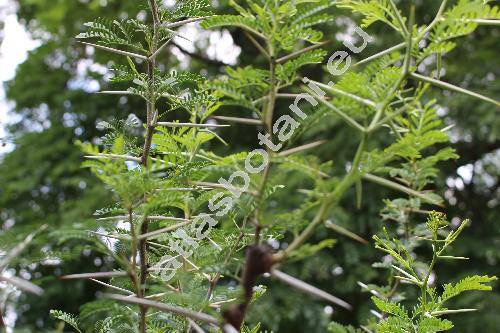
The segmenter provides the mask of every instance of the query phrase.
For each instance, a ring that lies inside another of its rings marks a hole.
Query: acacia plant
[[[379,313],[360,328],[366,332],[440,332],[454,327],[444,316],[472,309],[447,309],[444,302],[466,290],[490,290],[491,276],[473,276],[438,289],[430,280],[440,260],[464,260],[445,253],[468,224],[465,220],[456,230],[444,231],[448,224],[442,214],[431,211],[445,202],[431,187],[438,173],[437,163],[457,157],[448,142],[447,129],[437,115],[438,101],[429,100],[427,92],[435,87],[466,94],[498,107],[497,101],[440,80],[445,55],[455,47],[456,39],[473,32],[479,24],[498,24],[498,9],[481,0],[443,1],[432,22],[421,22],[411,1],[398,4],[394,1],[248,0],[243,3],[230,2],[236,13],[216,16],[211,13],[209,0],[181,1],[170,7],[160,1],[148,0],[148,19],[94,20],[78,38],[90,39],[85,45],[124,56],[124,64],[114,66],[112,82],[131,85],[127,89],[102,92],[144,99],[144,111],[127,119],[102,122],[98,126],[108,132],[98,145],[80,143],[88,158],[84,165],[106,184],[117,203],[99,211],[95,230],[87,232],[95,249],[112,258],[117,270],[64,276],[68,279],[89,279],[106,287],[111,293],[82,306],[80,319],[56,310],[51,313],[80,332],[218,332],[260,332],[259,324],[252,329],[245,325],[245,319],[257,297],[263,302],[274,291],[256,283],[266,273],[300,293],[304,292],[350,310],[351,306],[345,301],[285,273],[287,262],[299,262],[334,244],[331,238],[308,243],[321,225],[358,240],[362,239],[332,222],[332,214],[352,188],[361,201],[364,181],[402,193],[402,197],[386,201],[381,218],[397,222],[374,235],[375,246],[390,256],[375,266],[389,269],[389,286],[376,286],[360,282],[362,289],[370,291]],[[165,56],[172,38],[186,38],[175,28],[200,21],[203,29],[230,28],[242,29],[248,41],[258,50],[268,66],[227,67],[225,74],[213,79],[163,68],[156,59]],[[350,161],[322,160],[312,153],[319,145],[328,146],[314,127],[315,123],[344,122],[358,146]],[[337,52],[330,56],[321,48],[328,44],[318,27],[335,19],[334,7],[363,15],[362,28],[355,28],[354,42],[343,43],[352,52]],[[223,156],[213,153],[217,144],[224,144],[224,126],[217,121],[245,128],[257,126],[256,149]],[[402,42],[354,64],[352,57],[374,39],[363,29],[378,21],[387,24]],[[307,67],[323,64],[332,76],[324,83],[307,77]],[[433,254],[429,264],[415,253],[430,242]],[[419,299],[405,299],[404,291],[410,284],[419,287]],[[353,332],[357,329],[333,323],[327,328],[333,332]],[[214,115],[231,109],[240,112],[237,116]],[[296,208],[289,212],[283,202],[296,202]],[[343,175],[333,164],[345,166]],[[414,305],[411,314],[402,304]],[[381,133],[387,140],[376,140]]]

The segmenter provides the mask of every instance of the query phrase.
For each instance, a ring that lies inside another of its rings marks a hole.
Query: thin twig
[[[402,49],[406,46],[405,42],[399,44],[380,52],[360,61],[353,65],[355,67],[369,62],[391,53]]]
[[[116,239],[120,240],[129,241],[132,239],[129,235],[111,234],[107,234],[88,230],[87,232],[94,235],[109,238]]]
[[[113,289],[124,292],[125,293],[131,295],[135,295],[134,293],[129,290],[112,285],[101,281],[93,278],[88,279],[99,284],[110,288]]]
[[[0,281],[3,281],[19,289],[36,295],[39,296],[43,294],[43,289],[36,285],[31,282],[21,278],[14,276],[9,277],[0,275]]]
[[[115,271],[111,272],[106,272],[84,273],[74,274],[62,276],[59,278],[63,280],[80,279],[88,279],[93,278],[97,279],[101,278],[122,277],[127,276],[127,272],[123,271]]]
[[[103,297],[110,299],[127,303],[134,304],[147,307],[155,308],[163,312],[171,313],[209,324],[219,325],[220,324],[218,319],[214,317],[207,314],[196,312],[189,309],[170,305],[150,300],[134,297],[129,297],[120,295],[112,294],[108,294]]]
[[[363,175],[364,179],[383,186],[405,193],[409,195],[417,197],[427,202],[438,206],[442,206],[442,202],[435,201],[434,199],[427,196],[423,193],[419,192],[407,187],[395,182],[367,173]]]
[[[130,91],[112,91],[107,90],[103,91],[99,91],[94,93],[99,94],[117,95],[136,95],[136,94]]]
[[[187,123],[165,122],[157,122],[156,126],[169,127],[174,128],[178,127],[182,127],[203,128],[219,128],[228,127],[231,125],[211,124],[207,124]]]
[[[191,327],[198,333],[206,333],[198,324],[191,319],[189,318],[187,318],[188,321]]]
[[[236,187],[228,186],[218,183],[204,182],[190,182],[191,184],[199,186],[208,187],[216,189],[224,189],[228,190],[241,191],[241,189]],[[254,195],[257,195],[257,192],[249,189],[246,190],[242,192],[247,193]]]
[[[431,31],[434,27],[441,19],[442,14],[444,13],[448,0],[443,0],[439,8],[434,20],[419,34],[418,38],[419,40],[425,37],[426,34]]]
[[[0,265],[0,273],[4,271],[8,266],[13,259],[17,258],[20,254],[33,240],[38,233],[44,231],[48,226],[49,225],[45,224],[41,226],[40,225],[39,229],[33,232],[28,235],[2,258]]]
[[[330,294],[311,285],[303,281],[289,275],[276,269],[271,269],[271,275],[283,282],[297,289],[305,292],[312,295],[326,300],[332,303],[340,306],[348,310],[352,310],[352,306],[346,302],[339,298]]]
[[[412,72],[411,77],[420,81],[432,84],[433,85],[445,89],[457,92],[471,96],[493,104],[500,107],[500,102],[493,99],[477,93],[471,91],[439,80],[413,73]]]
[[[500,25],[500,20],[496,19],[463,19],[459,20],[465,23],[476,23],[480,25],[489,25],[496,26]]]
[[[440,316],[450,314],[457,314],[461,313],[472,312],[477,311],[477,309],[470,308],[472,309],[459,309],[453,310],[451,309],[439,311],[435,311],[431,312],[431,315],[434,316]]]
[[[367,106],[374,108],[376,107],[376,103],[370,100],[344,91],[340,89],[338,89],[333,86],[328,85],[312,80],[309,81],[312,82],[318,86],[325,89],[326,90],[331,92],[334,94],[349,98],[350,99]]]
[[[366,132],[366,129],[355,120],[345,113],[333,105],[328,102],[322,97],[316,94],[315,92],[308,88],[304,86],[303,89],[310,94],[316,99],[318,100],[324,105],[333,111],[342,118],[350,125],[361,132]]]
[[[269,53],[260,45],[260,43],[255,40],[252,35],[247,32],[248,31],[244,31],[245,36],[249,39],[252,43],[265,57],[269,59],[270,57]]]
[[[328,228],[333,230],[338,233],[348,237],[361,243],[366,245],[370,243],[369,242],[363,238],[347,229],[339,225],[332,222],[328,223],[329,221],[324,225]]]
[[[142,234],[137,237],[138,240],[149,239],[155,238],[156,236],[172,231],[176,230],[191,223],[191,221],[184,221],[186,222],[182,222],[175,225],[164,228],[154,231],[147,233]]]
[[[285,157],[290,155],[308,150],[322,145],[326,143],[328,141],[324,140],[320,140],[312,143],[307,144],[297,147],[293,148],[283,151],[278,154],[279,157]]]
[[[148,60],[148,57],[138,54],[113,48],[91,43],[85,42],[80,42],[80,43],[107,51],[118,54],[130,57],[137,58],[143,60]]]
[[[401,27],[402,31],[404,36],[407,36],[409,33],[408,29],[405,24],[403,19],[397,7],[393,1],[394,0],[389,0],[389,2],[394,12],[395,12],[396,18]]]
[[[97,155],[88,155],[84,156],[84,158],[89,159],[107,159],[105,158],[114,159],[121,159],[129,161],[139,162],[140,164],[141,160],[142,159],[137,157],[124,155],[112,154],[99,154]]]
[[[174,28],[185,25],[190,23],[197,22],[209,17],[210,16],[206,16],[202,17],[190,18],[188,19],[176,22],[169,23],[165,23],[161,26],[163,26],[167,28]]]
[[[150,59],[156,59],[156,58],[161,52],[172,40],[173,39],[169,39],[163,43],[149,58]]]
[[[230,122],[245,124],[250,125],[255,125],[260,126],[258,125],[263,125],[263,122],[260,120],[247,118],[233,117],[219,116],[215,116],[212,118],[219,120]]]

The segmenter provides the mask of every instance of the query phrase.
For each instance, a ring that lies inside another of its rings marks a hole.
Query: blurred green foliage
[[[96,121],[124,117],[141,107],[137,100],[110,96],[96,96],[87,92],[97,83],[103,90],[108,85],[98,67],[83,65],[81,59],[88,57],[83,46],[73,38],[81,29],[83,23],[98,16],[115,17],[139,11],[139,1],[117,0],[68,1],[64,0],[18,0],[20,7],[18,14],[34,37],[42,39],[42,45],[30,53],[28,58],[18,69],[15,79],[6,84],[7,98],[15,102],[14,112],[21,120],[8,128],[15,137],[15,150],[2,157],[0,164],[0,247],[9,247],[43,224],[48,224],[51,231],[71,230],[75,225],[83,228],[91,223],[91,212],[106,205],[109,198],[96,179],[80,167],[82,154],[74,144],[74,140],[91,141],[102,134],[96,128]],[[446,211],[453,223],[455,217],[471,219],[472,224],[454,246],[454,255],[472,258],[466,262],[450,262],[441,266],[439,276],[444,281],[457,280],[463,276],[484,273],[490,275],[500,275],[498,207],[500,198],[499,179],[500,118],[493,106],[462,95],[447,92],[446,99],[440,99],[440,114],[447,124],[455,124],[452,134],[453,145],[460,156],[459,160],[443,163],[437,185],[449,202]],[[361,293],[357,281],[383,284],[378,271],[370,265],[379,259],[379,254],[370,247],[343,237],[332,249],[324,249],[307,261],[291,266],[288,271],[293,275],[349,301],[357,311],[351,312],[336,310],[331,316],[323,304],[307,296],[299,298],[282,285],[272,283],[273,299],[267,298],[253,307],[249,317],[276,332],[315,332],[320,323],[327,323],[331,320],[355,325],[370,312],[369,293]],[[17,303],[19,332],[39,332],[53,329],[55,324],[49,317],[49,310],[55,308],[74,313],[78,312],[78,306],[94,298],[97,287],[85,281],[61,282],[56,278],[62,274],[106,266],[106,259],[86,250],[85,244],[76,243],[61,249],[54,232],[46,232],[38,238],[18,261],[18,270],[28,270],[36,283],[46,290],[42,297],[21,296]],[[469,39],[449,54],[444,76],[446,80],[489,96],[500,96],[499,28],[480,27]],[[334,214],[337,218],[336,223],[368,239],[381,229],[382,223],[378,216],[384,198],[391,197],[391,192],[367,185],[364,189],[364,200],[358,210],[354,192],[347,196]],[[480,311],[471,315],[454,318],[458,332],[495,332],[500,325],[500,297],[499,293],[477,294],[472,293],[461,299],[456,307],[478,307]],[[317,123],[312,134],[319,131],[330,143],[317,150],[325,159],[342,160],[351,155],[356,146],[342,122],[328,119],[328,124]],[[200,42],[190,57],[189,70],[211,76],[222,72],[223,64],[208,60],[206,49]],[[242,50],[238,60],[240,66],[263,60],[239,29],[230,29],[233,40]],[[254,147],[257,131],[250,129],[243,133],[235,128],[225,132],[225,139],[234,143],[231,147],[232,152]],[[362,53],[363,57],[395,44],[383,25],[375,25],[366,30],[379,37]],[[340,35],[348,29],[347,20],[339,20],[324,27],[325,36],[338,36],[337,41],[327,46],[329,53],[344,48]],[[418,1],[416,17],[428,23],[437,10],[438,2],[431,0]],[[66,263],[46,262],[34,266],[29,264],[51,253],[66,259]],[[107,64],[109,56],[97,53],[87,58],[90,63]],[[321,81],[321,71],[313,69],[307,72],[308,77]],[[176,58],[161,59],[161,63],[171,66],[180,65]],[[334,232],[322,227],[317,234],[318,240]],[[227,11],[227,1],[219,1],[217,11]],[[336,15],[343,16],[348,13],[336,10]],[[290,209],[299,203],[290,201]],[[381,135],[375,139],[382,141],[386,139]],[[333,165],[340,171],[344,165]]]

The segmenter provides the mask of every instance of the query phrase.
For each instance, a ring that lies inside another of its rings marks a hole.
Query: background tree
[[[82,24],[96,16],[115,17],[117,13],[131,13],[137,10],[135,2],[108,1],[104,7],[100,1],[80,2],[31,0],[20,2],[20,14],[35,37],[39,36],[45,41],[18,70],[15,80],[7,84],[8,98],[16,102],[15,112],[22,116],[22,121],[9,130],[16,135],[16,149],[4,157],[0,167],[0,203],[3,225],[2,244],[10,244],[43,223],[48,223],[53,230],[65,225],[69,228],[90,218],[89,213],[98,208],[108,199],[95,179],[80,168],[81,154],[73,143],[75,139],[91,141],[102,134],[94,129],[98,119],[124,118],[138,108],[132,99],[89,95],[87,90],[95,88],[95,81],[102,87],[106,86],[99,68],[82,64],[84,47],[76,43],[72,37],[78,33]],[[496,243],[499,237],[494,214],[498,204],[498,118],[493,106],[477,103],[474,99],[450,93],[448,98],[439,103],[448,107],[440,110],[447,123],[456,124],[451,139],[461,159],[448,162],[438,178],[436,188],[447,186],[446,197],[452,205],[447,211],[449,218],[466,217],[474,221],[456,247],[461,255],[472,258],[468,263],[448,263],[442,278],[453,277],[459,268],[464,275],[484,271],[498,276]],[[332,250],[324,249],[313,259],[292,269],[296,276],[327,290],[332,287],[327,279],[333,274],[337,285],[343,286],[341,295],[358,309],[359,313],[334,313],[335,320],[355,323],[370,309],[357,307],[369,297],[360,295],[357,281],[375,279],[374,271],[366,264],[376,261],[378,256],[370,247],[336,236],[342,239]],[[19,303],[19,326],[25,325],[35,331],[35,325],[53,327],[47,320],[49,308],[57,308],[76,313],[78,305],[93,297],[96,287],[80,281],[61,289],[61,284],[52,277],[72,271],[74,267],[93,267],[95,262],[106,265],[106,258],[84,252],[82,256],[68,256],[72,265],[55,263],[38,266],[31,271],[46,291],[44,298],[35,300],[25,299]],[[498,96],[498,28],[480,27],[447,56],[445,79],[489,96]],[[323,306],[306,297],[299,307],[286,288],[273,285],[275,298],[267,304],[262,304],[255,317],[279,331],[311,331],[310,323],[328,321],[328,315],[323,313]],[[368,185],[364,189],[364,202],[358,211],[353,193],[341,210],[335,212],[336,223],[367,239],[381,226],[379,219],[374,218],[378,213],[381,200],[391,194]],[[500,309],[500,298],[495,294],[469,296],[458,305],[469,308],[471,303],[484,305],[481,311],[471,316],[458,318],[457,325],[462,332],[493,331],[499,324],[496,314]],[[317,126],[318,132],[330,125],[331,130],[325,135],[333,137],[330,145],[319,148],[321,158],[342,159],[353,151],[354,147],[342,123]],[[235,43],[242,49],[239,64],[243,66],[263,59],[256,58],[256,50],[240,29],[232,28],[231,34]],[[222,64],[209,61],[205,49],[198,49],[189,56],[191,71],[206,69],[208,73],[219,73]],[[368,30],[372,35],[383,36],[370,45],[363,55],[372,54],[395,43],[383,25],[375,25]],[[254,142],[257,132],[249,130],[243,137],[240,130],[232,129],[225,133],[228,139],[242,146],[231,146],[236,150],[246,148]],[[31,256],[24,263],[39,258],[41,247],[61,257],[56,245],[58,240],[42,236],[32,247]],[[335,9],[335,15],[347,17],[323,27],[326,37],[348,31],[350,14]],[[438,3],[428,0],[417,6],[417,16],[428,23],[437,10]],[[97,52],[88,61],[106,65],[108,58]],[[342,49],[342,36],[338,35],[338,42],[325,47],[329,52]],[[321,79],[320,71],[307,69],[303,74]],[[278,305],[285,310],[279,316],[268,310]],[[226,2],[221,2],[218,11],[227,12]],[[81,249],[76,243],[70,248],[78,254]],[[176,59],[169,58],[170,65],[178,63]]]

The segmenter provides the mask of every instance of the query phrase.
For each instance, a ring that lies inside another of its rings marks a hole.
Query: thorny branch
[[[152,139],[155,127],[155,122],[157,121],[156,104],[155,79],[155,68],[158,45],[158,30],[161,24],[157,5],[155,0],[149,0],[149,4],[153,20],[153,39],[150,52],[152,56],[147,59],[148,89],[146,131],[144,147],[141,159],[141,163],[146,171],[152,143]],[[146,291],[146,285],[148,274],[148,246],[146,238],[141,238],[139,242],[140,272],[140,289],[137,296],[144,298]],[[139,332],[146,333],[146,320],[147,306],[140,305],[140,315]],[[149,228],[149,219],[144,218],[141,224],[140,235],[148,234]]]

